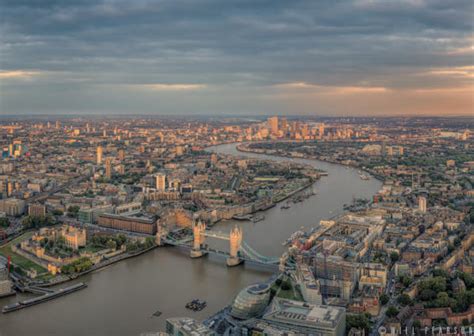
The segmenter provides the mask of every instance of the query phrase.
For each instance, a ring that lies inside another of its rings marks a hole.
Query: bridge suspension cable
[[[240,251],[242,254],[250,259],[261,263],[268,264],[278,264],[279,262],[279,258],[271,257],[267,257],[262,255],[249,246],[244,240],[241,244]]]

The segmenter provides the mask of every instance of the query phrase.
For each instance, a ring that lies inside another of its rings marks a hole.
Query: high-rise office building
[[[156,175],[156,189],[159,191],[165,191],[166,187],[166,175],[161,173],[160,173]]]
[[[125,151],[122,149],[121,148],[118,152],[118,156],[119,160],[123,161],[125,158]]]
[[[111,179],[112,175],[111,158],[106,158],[105,162],[106,164],[105,170],[105,174],[107,179]]]
[[[422,196],[421,195],[418,199],[419,209],[421,212],[426,213],[427,209],[427,201],[426,197]]]
[[[271,117],[267,119],[268,126],[272,135],[277,135],[278,133],[278,117],[274,116],[275,117]]]
[[[176,155],[179,156],[183,155],[184,151],[184,150],[183,146],[177,146],[175,147]]]
[[[10,181],[8,181],[7,186],[7,196],[9,197],[13,194],[14,186],[12,182]]]
[[[324,123],[320,123],[318,129],[319,137],[323,137],[324,136],[325,128],[325,127]]]
[[[97,163],[98,165],[102,164],[102,160],[103,150],[102,146],[98,146],[97,149]]]
[[[283,130],[283,132],[285,136],[288,130],[288,123],[286,118],[281,118],[281,121],[279,127],[282,132]]]

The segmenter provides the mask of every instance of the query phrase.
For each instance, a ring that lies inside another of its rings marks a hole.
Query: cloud
[[[273,87],[278,89],[288,91],[286,90],[295,91],[304,90],[309,91],[307,90],[313,91],[317,93],[324,94],[337,94],[341,95],[354,94],[368,94],[385,93],[389,91],[389,89],[382,87],[358,86],[327,86],[302,82],[293,82],[289,83],[276,84]]]
[[[182,84],[184,83],[176,84],[170,84],[161,83],[157,84],[145,84],[129,85],[129,87],[133,88],[150,90],[153,91],[188,91],[201,90],[207,88],[207,85],[201,84]]]
[[[41,72],[35,71],[15,70],[12,70],[8,71],[0,71],[0,79],[4,80],[7,79],[30,79],[35,76],[37,76],[41,74]]]
[[[163,105],[164,95],[150,95],[149,92],[192,92],[202,100],[179,100],[170,93],[169,109],[181,113],[192,111],[207,113],[218,97],[221,104],[215,109],[240,112],[241,102],[246,101],[246,109],[270,113],[276,109],[274,105],[264,105],[266,95],[287,93],[296,96],[308,93],[314,96],[328,96],[327,109],[330,113],[344,113],[343,105],[329,102],[343,96],[363,95],[366,100],[405,90],[437,90],[467,86],[472,78],[472,70],[465,68],[473,65],[472,15],[474,4],[471,0],[392,1],[388,0],[318,1],[303,0],[284,2],[270,0],[233,2],[217,0],[188,1],[156,0],[105,0],[45,1],[9,0],[0,2],[2,21],[0,28],[0,67],[7,70],[0,74],[2,83],[0,112],[29,111],[28,106],[39,112],[90,110],[109,106],[128,112],[150,111],[150,106]],[[298,113],[305,108],[295,99],[285,112]],[[118,95],[124,96],[128,103],[112,105]],[[59,105],[58,92],[67,104]],[[93,94],[100,87],[102,95]],[[351,109],[354,114],[366,111]],[[32,64],[36,70],[26,71]],[[389,111],[382,103],[379,108]],[[37,104],[40,97],[44,104]]]
[[[430,95],[439,94],[469,94],[472,99],[472,94],[474,91],[474,85],[466,85],[468,86],[456,87],[432,88],[418,89],[410,90],[411,93],[420,94],[426,94]],[[470,113],[472,113],[472,108],[473,110],[474,106],[472,106],[465,112]]]
[[[474,65],[470,66],[456,67],[435,69],[428,72],[428,74],[442,76],[462,77],[463,78],[474,78]]]

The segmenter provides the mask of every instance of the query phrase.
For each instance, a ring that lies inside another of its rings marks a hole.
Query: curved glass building
[[[236,297],[232,305],[230,315],[236,318],[244,320],[255,317],[261,315],[267,306],[269,302],[270,296],[270,284],[255,284],[247,287],[240,292]]]

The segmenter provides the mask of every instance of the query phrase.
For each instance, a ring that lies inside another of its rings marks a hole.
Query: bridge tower
[[[205,253],[201,249],[201,247],[204,243],[205,239],[205,235],[206,225],[200,221],[197,222],[193,222],[193,236],[194,238],[193,243],[193,247],[191,250],[190,254],[191,258],[198,258],[204,255]]]
[[[226,259],[227,266],[234,266],[238,265],[243,262],[243,260],[239,258],[238,253],[239,250],[241,245],[242,239],[243,234],[241,229],[236,226],[234,229],[232,229],[229,235],[230,251],[230,256]]]

